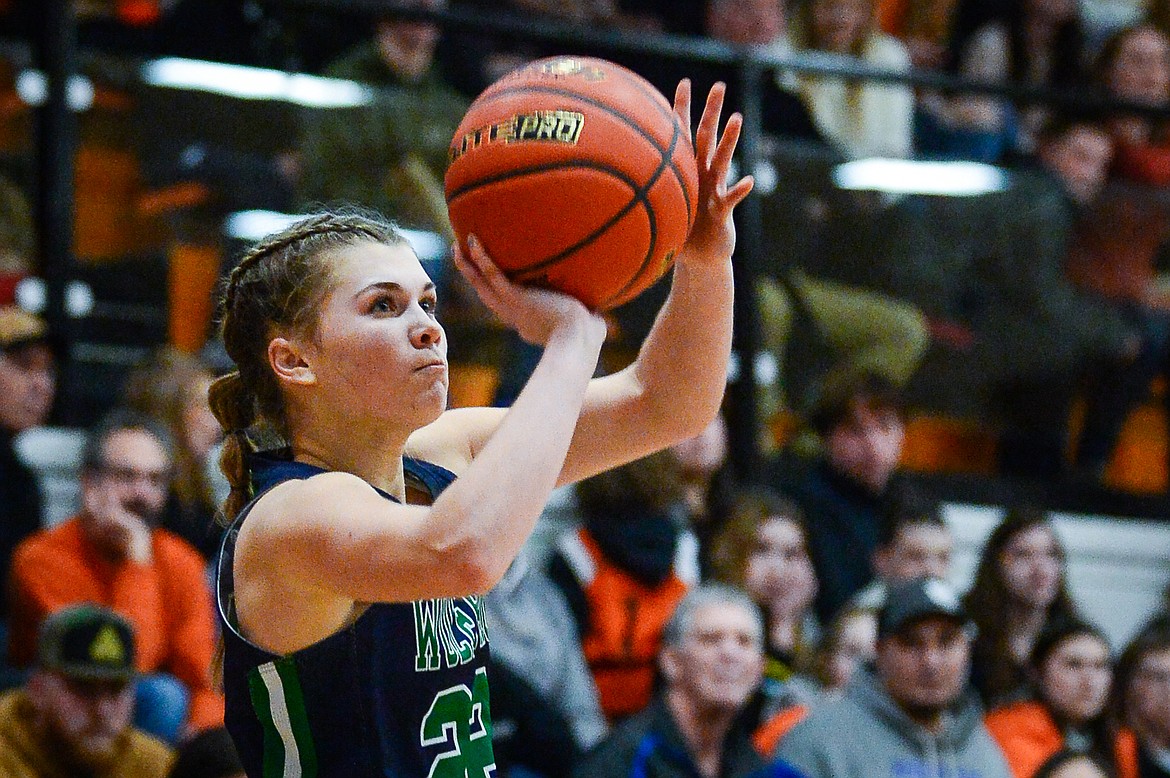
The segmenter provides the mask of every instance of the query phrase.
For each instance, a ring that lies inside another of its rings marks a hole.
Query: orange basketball
[[[696,216],[698,186],[695,159],[685,131],[667,99],[642,77],[619,65],[596,58],[557,57],[535,61],[499,79],[474,101],[453,138],[445,186],[451,222],[461,245],[473,233],[512,280],[568,292],[595,310],[607,310],[630,300],[661,277],[670,267]]]

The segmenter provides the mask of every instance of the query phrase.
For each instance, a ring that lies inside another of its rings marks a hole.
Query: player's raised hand
[[[486,252],[481,242],[474,236],[469,236],[466,254],[456,243],[454,258],[456,266],[476,291],[485,305],[509,327],[516,330],[525,341],[538,345],[545,345],[557,330],[579,326],[589,339],[599,348],[605,337],[606,325],[602,317],[588,310],[580,301],[569,295],[551,290],[517,284],[509,279]]]
[[[718,262],[728,260],[735,247],[735,229],[732,217],[733,210],[751,191],[755,180],[750,175],[740,178],[734,185],[728,186],[728,176],[742,126],[742,116],[737,112],[730,117],[720,136],[719,125],[726,89],[721,81],[711,88],[694,137],[694,144],[698,173],[699,193],[696,219],[678,261]],[[691,92],[689,79],[680,82],[676,91],[674,106],[682,124],[690,134]]]

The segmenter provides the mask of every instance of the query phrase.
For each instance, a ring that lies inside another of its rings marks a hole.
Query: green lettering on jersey
[[[467,598],[467,600],[472,606],[474,611],[478,634],[477,648],[482,648],[489,642],[488,633],[488,624],[484,607],[484,597],[476,595]]]
[[[483,597],[453,598],[413,601],[416,644],[416,672],[422,672],[454,667],[468,663],[474,659],[477,650],[488,643]]]
[[[439,632],[436,618],[440,609],[440,600],[422,600],[413,602],[416,640],[416,671],[421,672],[431,670],[441,669]]]

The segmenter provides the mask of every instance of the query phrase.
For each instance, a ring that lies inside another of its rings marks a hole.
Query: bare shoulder
[[[437,464],[457,474],[462,472],[498,426],[507,410],[502,408],[474,407],[448,410],[432,423],[418,430],[410,436],[406,448],[407,455]]]

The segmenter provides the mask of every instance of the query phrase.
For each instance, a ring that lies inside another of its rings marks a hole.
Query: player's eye
[[[371,313],[393,313],[396,307],[393,299],[388,295],[379,295],[371,301],[369,309]]]
[[[432,298],[423,298],[420,302],[421,307],[429,314],[433,315],[437,312],[438,302],[436,298],[430,297]]]

